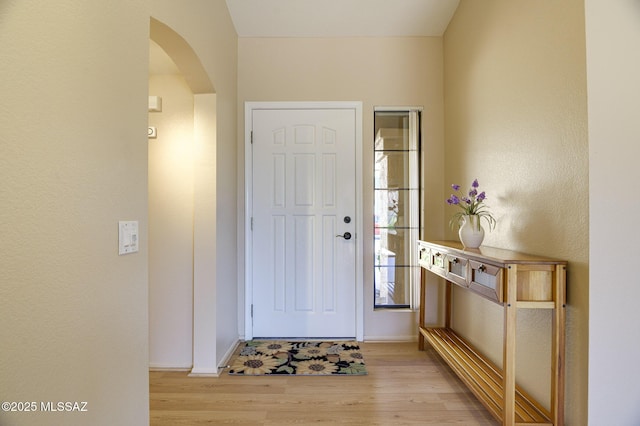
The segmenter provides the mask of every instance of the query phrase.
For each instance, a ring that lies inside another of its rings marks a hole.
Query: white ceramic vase
[[[482,244],[484,237],[484,230],[480,223],[480,216],[474,215],[464,215],[462,218],[462,223],[459,229],[459,238],[465,248],[477,249]]]

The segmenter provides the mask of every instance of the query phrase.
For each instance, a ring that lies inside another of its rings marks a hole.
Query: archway
[[[197,55],[188,43],[175,31],[158,20],[150,18],[150,39],[160,47],[171,59],[179,70],[193,96],[192,126],[188,135],[190,156],[182,156],[183,161],[191,162],[184,171],[189,175],[192,198],[192,223],[190,239],[192,245],[191,257],[192,272],[191,312],[177,312],[176,315],[191,315],[192,325],[191,370],[193,374],[217,374],[216,357],[215,273],[216,265],[216,97],[213,85]],[[153,317],[158,319],[170,301],[166,300],[153,304],[153,283],[149,283],[150,296],[150,336],[151,340],[164,330],[162,321],[152,321]],[[170,358],[161,365],[154,365],[151,361],[151,367],[176,368],[185,368],[184,361],[174,362]],[[150,257],[153,250],[153,224],[149,222]],[[158,138],[162,138],[163,128],[158,128]],[[150,258],[150,278],[154,276]],[[150,358],[157,354],[150,353]],[[151,345],[150,352],[155,350]]]

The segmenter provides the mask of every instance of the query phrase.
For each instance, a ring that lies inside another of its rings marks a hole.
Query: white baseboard
[[[192,366],[171,366],[155,364],[150,364],[149,367],[149,371],[190,371],[192,368]]]
[[[227,350],[223,356],[221,361],[218,366],[218,368],[214,371],[207,369],[200,370],[192,369],[188,375],[190,377],[219,377],[222,370],[228,367],[229,362],[234,353],[238,347],[242,340],[236,340]]]
[[[213,371],[205,370],[197,371],[193,369],[189,372],[188,377],[212,377],[216,378],[220,376],[218,371]]]
[[[158,367],[151,365],[149,367],[149,371],[191,371],[191,367],[181,368],[183,367]]]

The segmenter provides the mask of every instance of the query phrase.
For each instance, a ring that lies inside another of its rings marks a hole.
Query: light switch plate
[[[139,239],[138,230],[138,221],[119,221],[119,255],[122,255],[131,253],[138,252],[138,243]]]

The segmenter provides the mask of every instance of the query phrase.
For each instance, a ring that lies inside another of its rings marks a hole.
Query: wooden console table
[[[562,426],[564,422],[564,367],[565,345],[566,262],[553,259],[489,247],[466,249],[457,241],[419,241],[418,246],[421,271],[421,289],[419,349],[423,351],[425,338],[497,420],[508,426],[526,424]],[[515,375],[516,337],[516,317],[518,309],[549,309],[553,311],[552,327],[550,410],[547,409],[516,385]],[[503,366],[499,368],[451,329],[452,285],[456,285],[499,304],[504,307],[503,352]],[[445,327],[425,327],[425,271],[429,271],[446,279]]]

